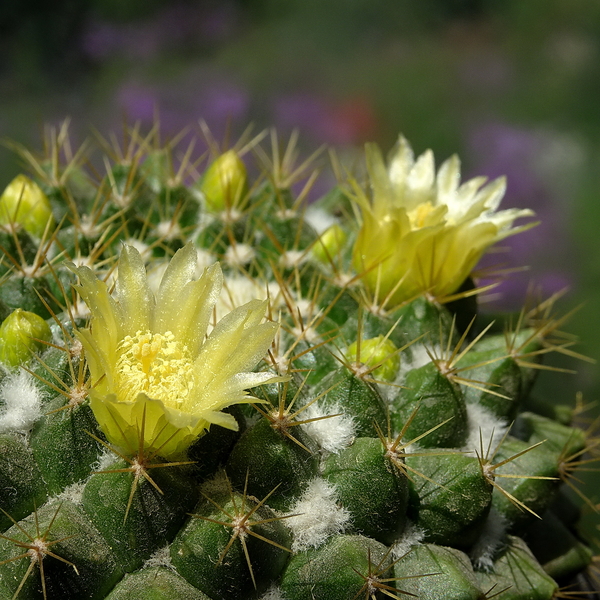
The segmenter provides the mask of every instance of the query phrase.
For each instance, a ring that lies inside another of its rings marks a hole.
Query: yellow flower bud
[[[313,246],[311,251],[314,258],[320,262],[324,263],[328,263],[341,252],[346,242],[347,238],[346,234],[340,225],[334,224],[322,233],[317,241]]]
[[[46,346],[43,342],[49,342],[52,338],[50,327],[44,319],[38,315],[18,308],[11,313],[0,325],[0,362],[13,367],[18,366],[29,361],[33,353],[43,350]]]
[[[0,199],[0,225],[7,225],[16,224],[20,225],[28,232],[36,237],[41,238],[49,222],[52,229],[55,224],[48,198],[38,185],[27,177],[21,174],[14,178],[4,191]]]
[[[381,365],[372,372],[373,378],[384,381],[390,381],[394,380],[400,366],[400,355],[397,351],[396,345],[390,340],[381,335],[373,338],[363,339],[360,346],[360,356],[358,356],[358,343],[354,342],[345,350],[345,358],[352,362],[359,362],[364,365],[369,369]]]
[[[240,201],[245,193],[247,174],[246,167],[234,150],[229,150],[216,159],[208,168],[202,177],[199,188],[204,197],[207,209],[211,212],[218,212],[235,207]]]
[[[532,211],[515,209],[496,211],[505,192],[505,181],[503,177],[486,185],[483,176],[460,184],[460,161],[455,155],[443,163],[436,174],[433,155],[429,150],[416,159],[407,141],[401,137],[386,166],[379,147],[371,144],[366,149],[371,195],[353,182],[354,200],[360,208],[362,222],[353,251],[353,267],[364,276],[360,279],[367,290],[380,305],[390,308],[423,294],[442,300],[455,292],[470,274],[481,257],[490,246],[507,237],[529,228],[533,224],[512,228],[513,222],[518,218],[532,215]]]

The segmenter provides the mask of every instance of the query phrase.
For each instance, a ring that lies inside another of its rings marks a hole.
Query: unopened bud
[[[50,328],[46,321],[40,315],[17,308],[0,324],[0,362],[13,367],[28,362],[31,357],[32,353],[40,351],[47,346],[43,343],[51,341],[52,335]]]
[[[38,185],[27,177],[21,174],[14,178],[4,191],[0,199],[0,225],[20,225],[28,232],[36,237],[41,238],[47,226],[54,227],[55,223],[48,198]]]
[[[242,198],[245,191],[247,175],[246,167],[234,150],[229,150],[216,159],[207,169],[200,183],[199,188],[205,199],[207,209],[211,212],[219,212],[236,206]]]
[[[334,224],[321,234],[319,238],[312,248],[312,254],[314,258],[320,262],[328,263],[341,252],[346,242],[347,237],[346,234],[340,225]]]
[[[400,365],[400,356],[394,343],[382,335],[376,337],[362,340],[360,346],[360,356],[357,342],[350,344],[345,352],[345,356],[349,361],[362,364],[370,369],[376,367],[373,372],[373,378],[391,382],[395,378]]]

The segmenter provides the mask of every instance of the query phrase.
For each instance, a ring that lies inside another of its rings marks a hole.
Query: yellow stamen
[[[126,336],[118,346],[117,371],[118,375],[117,386],[117,397],[124,401],[133,401],[141,391],[154,399],[161,400],[167,405],[178,408],[183,404],[194,384],[193,362],[187,347],[177,342],[173,333],[169,331],[163,334],[137,331],[135,336]]]
[[[408,212],[408,216],[413,229],[423,228],[426,219],[432,211],[433,211],[434,207],[431,202],[426,202],[416,206],[413,210]]]

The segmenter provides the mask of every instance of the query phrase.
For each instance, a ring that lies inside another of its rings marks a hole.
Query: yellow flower
[[[165,272],[156,296],[149,288],[144,264],[137,250],[125,245],[120,257],[115,298],[111,296],[105,283],[97,279],[88,267],[73,268],[81,282],[76,288],[91,312],[90,328],[78,332],[86,352],[92,379],[91,406],[100,426],[110,442],[131,456],[142,450],[168,459],[184,454],[191,444],[213,424],[236,430],[238,426],[233,416],[220,411],[233,404],[255,401],[245,390],[258,385],[280,379],[263,372],[251,372],[265,354],[277,330],[275,323],[262,323],[267,303],[255,300],[235,309],[220,320],[207,337],[207,332],[215,304],[221,291],[223,277],[218,263],[207,268],[198,280],[193,279],[197,259],[194,247],[190,243],[174,255]]]
[[[529,210],[510,209],[496,212],[506,188],[505,178],[499,178],[484,186],[486,177],[477,177],[460,185],[460,161],[456,155],[441,164],[436,177],[433,154],[429,149],[416,159],[408,142],[401,136],[386,165],[378,146],[367,144],[366,153],[371,192],[371,197],[354,182],[352,188],[362,216],[362,224],[353,250],[353,267],[361,274],[365,286],[377,301],[391,308],[424,293],[440,300],[455,292],[469,275],[485,251],[496,242],[532,226],[511,227],[516,219],[534,214]]]

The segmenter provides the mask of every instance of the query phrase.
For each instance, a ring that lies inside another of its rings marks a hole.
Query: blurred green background
[[[462,158],[464,175],[508,176],[508,192],[503,206],[532,207],[542,225],[509,241],[513,251],[502,256],[505,266],[529,265],[529,272],[516,274],[490,306],[519,307],[531,278],[549,295],[567,286],[572,290],[561,305],[564,312],[584,302],[566,328],[583,339],[577,349],[591,357],[600,359],[600,2],[581,0],[222,0],[207,1],[159,0],[8,0],[0,5],[0,136],[38,148],[44,124],[71,118],[71,133],[80,143],[94,126],[102,135],[138,120],[148,130],[158,109],[164,135],[172,135],[203,117],[219,139],[229,126],[234,137],[251,121],[259,128],[274,125],[285,136],[298,127],[306,153],[327,142],[349,153],[371,139],[388,149],[402,131],[418,153],[432,147],[439,162],[457,151]],[[560,365],[577,368],[576,376],[546,375],[540,391],[559,401],[571,401],[579,389],[589,403],[600,395],[599,367],[582,362],[560,361]],[[18,159],[4,147],[0,151],[0,185],[19,171]],[[322,189],[332,182],[331,176],[323,175]]]

